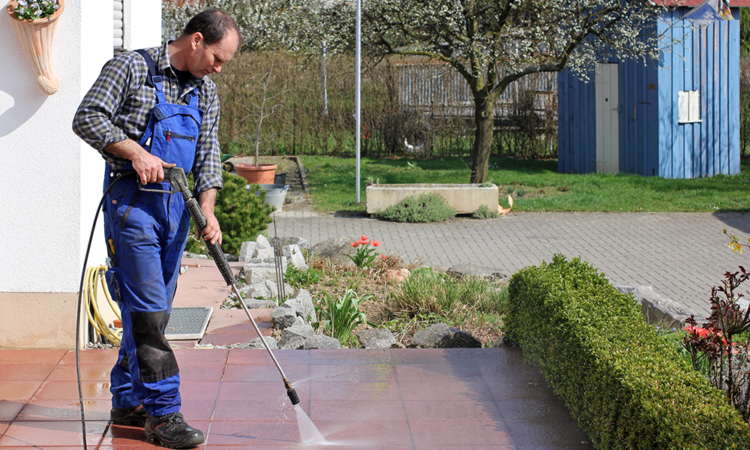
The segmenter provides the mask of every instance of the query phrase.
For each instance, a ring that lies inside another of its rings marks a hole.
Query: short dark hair
[[[235,30],[241,43],[241,33],[236,22],[230,14],[224,11],[213,8],[208,8],[190,19],[182,32],[182,36],[188,36],[198,32],[202,34],[204,41],[204,45],[208,46],[218,42],[225,37],[230,29]]]

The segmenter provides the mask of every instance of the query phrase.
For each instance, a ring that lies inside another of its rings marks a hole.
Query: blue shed
[[[657,33],[675,38],[680,43],[662,53],[659,62],[610,61],[597,65],[592,82],[583,82],[567,70],[560,72],[558,79],[558,170],[563,173],[622,172],[669,178],[687,178],[740,173],[739,117],[740,33],[739,6],[750,6],[750,1],[733,0],[731,10],[734,20],[716,22],[696,29],[684,16],[701,0],[686,0],[681,7],[668,10],[658,25]]]

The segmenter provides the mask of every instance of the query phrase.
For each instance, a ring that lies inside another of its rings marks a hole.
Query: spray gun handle
[[[190,190],[186,175],[183,169],[179,167],[164,169],[164,179],[169,182],[174,192],[180,192],[183,196],[186,206],[191,217],[196,224],[200,233],[204,231],[207,225],[207,220],[202,212],[198,203]],[[228,286],[229,285],[236,284],[236,280],[229,266],[225,256],[218,242],[213,244],[208,240],[204,240],[209,252]]]

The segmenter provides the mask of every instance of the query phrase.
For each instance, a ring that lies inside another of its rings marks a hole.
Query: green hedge
[[[538,365],[555,392],[563,398],[573,415],[599,449],[750,449],[750,428],[717,390],[679,358],[677,351],[657,335],[655,330],[645,322],[638,307],[630,296],[623,295],[611,286],[604,275],[579,258],[568,261],[561,255],[555,255],[552,263],[523,269],[512,277],[509,287],[509,308],[504,321],[507,337],[520,344],[527,359]]]

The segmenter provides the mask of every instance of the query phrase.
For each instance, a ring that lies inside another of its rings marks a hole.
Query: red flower
[[[365,235],[361,235],[360,238],[361,241],[367,241],[368,239]]]
[[[358,242],[353,242],[351,243],[352,247],[356,248],[360,243]]]
[[[382,259],[385,259],[383,260],[387,259],[386,255],[382,254],[381,257],[382,255]]]
[[[375,248],[376,247],[380,246],[380,243],[377,241],[373,239],[372,244]]]

